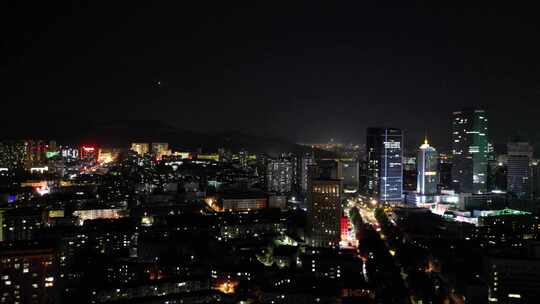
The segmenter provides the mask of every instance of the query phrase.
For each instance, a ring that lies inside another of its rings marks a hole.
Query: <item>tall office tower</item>
[[[403,135],[401,129],[389,128],[368,128],[367,133],[366,149],[367,157],[367,180],[368,184],[367,186],[369,194],[381,202],[393,203],[402,201],[403,181],[402,150]]]
[[[341,171],[343,180],[343,187],[345,192],[352,193],[356,193],[359,189],[359,164],[358,160],[354,160],[340,160]]]
[[[438,156],[437,152],[435,148],[430,146],[427,139],[426,139],[422,145],[419,148],[417,159],[417,193],[425,195],[431,195],[437,193],[438,175],[437,171],[438,163]]]
[[[6,168],[10,169],[21,168],[24,164],[26,157],[26,146],[24,141],[4,141],[0,143],[0,168]]]
[[[296,154],[290,153],[282,153],[281,158],[290,162],[292,166],[291,169],[291,191],[296,193],[299,191],[298,174],[298,157]]]
[[[533,148],[528,142],[512,142],[507,144],[507,190],[522,198],[530,198],[532,194],[531,187],[532,186],[529,182],[530,168],[529,168],[533,153]]]
[[[143,156],[149,152],[150,150],[150,144],[148,143],[132,143],[131,146],[131,150],[137,153],[138,155]]]
[[[451,154],[443,153],[439,153],[438,158],[438,167],[439,183],[442,189],[447,190],[452,189],[453,184],[452,183],[452,162],[453,162]]]
[[[274,192],[282,194],[289,194],[292,190],[293,168],[293,164],[287,159],[280,158],[278,159],[268,159],[266,172],[267,178],[267,190],[270,192]]]
[[[418,177],[417,170],[417,155],[413,156],[403,156],[402,160],[403,166],[403,191],[416,191],[417,187],[417,181]]]
[[[341,179],[314,178],[309,180],[309,185],[307,201],[307,209],[309,233],[308,244],[314,247],[334,247],[338,246],[340,239],[340,220],[342,212],[341,201],[342,183]]]
[[[304,194],[307,193],[308,186],[309,170],[309,166],[311,166],[315,164],[315,159],[313,154],[311,153],[305,153],[302,157],[300,162],[299,175],[300,192]]]
[[[453,186],[456,191],[466,193],[482,193],[487,192],[488,161],[490,150],[490,146],[488,142],[488,121],[487,116],[484,110],[474,109],[465,109],[465,110],[454,112],[453,117],[452,151],[453,155],[452,180]]]
[[[168,143],[152,143],[151,148],[152,146],[152,154],[153,152],[157,160],[161,160],[162,157],[171,154]]]

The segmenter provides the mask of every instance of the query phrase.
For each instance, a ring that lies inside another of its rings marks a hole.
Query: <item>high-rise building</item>
[[[340,237],[340,220],[342,212],[341,202],[342,180],[338,179],[315,178],[309,180],[309,185],[307,201],[307,210],[309,230],[308,244],[314,247],[335,247],[339,245]]]
[[[351,158],[331,158],[327,159],[319,159],[314,167],[314,162],[306,166],[307,167],[312,166],[312,170],[314,170],[314,174],[320,178],[331,179],[340,179],[343,181],[342,190],[347,193],[356,193],[359,188],[359,177],[360,179],[359,161]],[[308,171],[306,175],[310,175]]]
[[[345,192],[354,193],[358,191],[359,187],[359,162],[356,160],[349,159],[351,160],[340,160],[341,171],[343,180],[343,187]]]
[[[417,187],[417,180],[418,178],[416,161],[417,155],[411,156],[406,156],[404,155],[402,159],[403,167],[403,188],[404,192],[416,191]]]
[[[441,187],[441,189],[447,190],[452,189],[452,162],[453,162],[451,154],[443,153],[439,153],[438,158],[438,166],[439,184]]]
[[[11,169],[23,167],[26,157],[26,146],[24,141],[4,141],[0,143],[0,168],[6,168]]]
[[[368,128],[367,133],[366,149],[368,166],[367,172],[368,178],[368,182],[367,186],[369,194],[381,202],[393,203],[402,201],[403,183],[402,149],[403,135],[401,129],[389,128]]]
[[[417,193],[425,195],[431,195],[437,193],[438,175],[437,171],[438,163],[438,157],[436,149],[429,145],[427,138],[424,143],[419,148],[417,159]]]
[[[299,191],[298,176],[298,157],[296,154],[292,153],[282,153],[281,158],[290,162],[292,167],[291,168],[291,192],[297,193]]]
[[[270,192],[274,192],[282,194],[286,194],[292,192],[293,174],[293,164],[290,160],[282,158],[277,159],[268,159],[266,172],[267,178],[267,190]]]
[[[132,143],[131,146],[131,150],[137,153],[138,155],[143,156],[147,154],[150,150],[150,144],[148,143]]]
[[[531,187],[532,186],[529,182],[530,168],[530,164],[533,153],[533,148],[528,142],[512,142],[507,144],[507,190],[522,198],[530,198],[532,194]]]
[[[490,176],[490,180],[489,178],[490,183],[489,190],[492,191],[504,191],[508,190],[507,183],[508,185],[507,170],[506,160],[504,163],[494,162],[490,162],[489,170]]]
[[[0,266],[1,274],[0,281],[2,293],[0,297],[2,303],[56,303],[58,299],[56,286],[58,278],[56,274],[58,266],[56,262],[57,256],[53,248],[33,243],[13,243],[7,242],[0,245]]]
[[[452,180],[453,186],[456,191],[466,193],[487,193],[488,161],[491,148],[488,142],[488,122],[487,115],[484,110],[476,109],[466,109],[453,113],[452,153],[453,155]]]
[[[299,174],[299,179],[300,189],[301,193],[305,194],[308,190],[309,166],[314,165],[315,161],[314,157],[312,153],[307,153],[302,156],[300,163]]]

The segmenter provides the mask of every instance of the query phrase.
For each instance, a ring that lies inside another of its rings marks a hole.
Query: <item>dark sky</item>
[[[449,7],[460,1],[428,1],[424,3],[408,1],[308,1],[303,4],[295,1],[231,1],[176,1],[171,5],[156,1],[114,3],[118,1],[79,3],[55,1],[11,1],[15,4],[2,4],[2,50],[9,55],[1,64],[2,120],[15,128],[22,123],[31,128],[41,128],[44,121],[53,124],[71,120],[102,121],[120,119],[158,119],[184,129],[205,131],[240,130],[258,134],[269,134],[300,141],[320,141],[332,137],[344,141],[363,141],[366,126],[385,125],[404,128],[409,142],[418,142],[426,131],[440,147],[450,144],[450,113],[466,106],[480,106],[489,111],[491,136],[495,142],[504,142],[516,133],[540,143],[537,131],[540,112],[540,22],[534,7],[519,6],[522,1],[504,2],[505,6],[494,7],[495,2],[463,1],[476,7]]]

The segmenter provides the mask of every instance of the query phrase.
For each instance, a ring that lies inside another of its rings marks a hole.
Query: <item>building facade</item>
[[[437,193],[438,175],[437,169],[438,165],[438,155],[436,149],[429,145],[427,138],[422,146],[421,144],[418,152],[417,161],[417,193],[424,195],[431,195]]]
[[[270,192],[275,192],[280,194],[284,194],[291,193],[293,184],[293,164],[290,160],[283,158],[278,159],[269,159],[267,163],[267,168],[266,172],[267,176],[267,190]]]
[[[402,201],[403,184],[402,146],[403,142],[403,135],[401,129],[389,128],[368,128],[367,133],[366,149],[368,166],[367,171],[367,188],[370,195],[382,202],[394,203]]]
[[[335,247],[339,245],[340,239],[340,222],[342,211],[341,203],[342,183],[342,179],[326,179],[316,178],[310,180],[309,185],[307,210],[309,230],[309,245],[316,247]]]
[[[533,154],[533,148],[528,142],[512,142],[507,144],[507,190],[520,198],[530,198],[532,195],[532,186],[529,179],[530,173],[530,164]]]
[[[302,157],[300,162],[299,174],[299,178],[300,192],[304,194],[308,191],[309,166],[315,165],[315,159],[313,154],[311,153],[305,153]]]
[[[467,109],[453,113],[452,150],[453,157],[452,178],[452,184],[455,191],[467,193],[483,193],[487,192],[488,163],[491,146],[488,141],[488,120],[487,115],[484,110],[478,109]]]
[[[359,188],[359,161],[351,159],[349,160],[341,160],[340,163],[343,180],[343,187],[345,192],[352,193],[356,193]]]
[[[0,284],[1,286],[0,303],[57,303],[58,299],[56,286],[57,276],[56,252],[53,248],[34,245],[17,245],[13,243],[7,243],[0,249]]]

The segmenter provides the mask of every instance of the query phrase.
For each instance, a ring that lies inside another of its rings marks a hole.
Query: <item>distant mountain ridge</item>
[[[187,150],[200,149],[207,152],[217,151],[218,148],[224,148],[234,151],[238,151],[244,149],[250,152],[265,153],[276,156],[283,152],[293,152],[298,153],[310,151],[309,147],[301,146],[283,139],[232,131],[215,133],[204,133],[180,129],[158,120],[117,120],[97,123],[90,123],[81,121],[58,124],[47,124],[38,130],[25,130],[23,125],[14,136],[2,136],[3,139],[33,139],[56,140],[60,144],[64,143],[77,144],[83,143],[94,144],[104,147],[127,148],[134,142],[167,142],[173,148],[179,150],[185,149]]]

